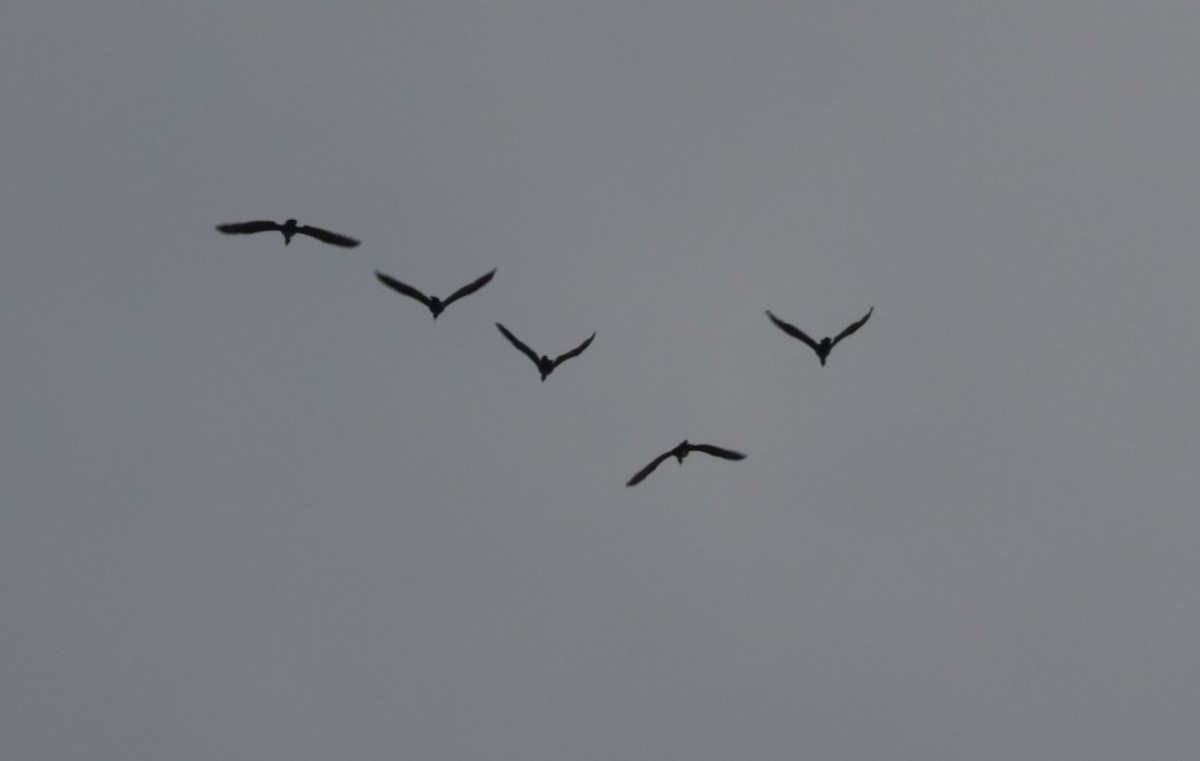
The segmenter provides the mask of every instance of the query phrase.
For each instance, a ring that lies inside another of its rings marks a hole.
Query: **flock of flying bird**
[[[253,221],[218,225],[215,229],[226,234],[250,234],[277,230],[283,235],[286,246],[296,234],[309,236],[328,244],[349,248],[357,247],[361,241],[310,225],[298,226],[296,219],[288,219],[282,224],[268,220]],[[497,270],[493,270],[461,288],[444,299],[434,296],[427,296],[417,289],[381,272],[375,271],[376,278],[386,286],[425,305],[435,319],[452,303],[479,290],[492,279]],[[694,451],[729,460],[742,460],[746,454],[706,444],[692,444],[685,440],[678,445],[655,458],[627,482],[627,486],[634,486],[642,481],[667,459],[675,457],[680,465],[689,453]],[[779,329],[806,344],[815,352],[822,366],[835,345],[861,328],[874,312],[872,307],[861,319],[847,327],[833,338],[828,337],[815,341],[801,330],[777,317],[767,309],[766,314]],[[579,356],[591,343],[595,337],[595,332],[577,347],[552,359],[547,355],[539,355],[502,325],[496,322],[496,327],[507,340],[535,364],[544,383],[547,376],[564,361]]]

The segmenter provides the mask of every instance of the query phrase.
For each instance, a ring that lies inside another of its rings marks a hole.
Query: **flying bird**
[[[818,343],[796,327],[779,319],[767,309],[766,314],[776,326],[786,333],[804,342],[816,352],[822,366],[826,364],[826,359],[835,345],[843,339],[855,332],[865,324],[873,312],[873,305],[862,319],[848,326],[834,338],[825,337]]]
[[[216,229],[225,234],[250,234],[267,231],[278,231],[284,236],[285,245],[289,245],[292,237],[298,233],[312,237],[329,244],[349,248],[358,246],[360,241],[319,228],[307,225],[298,227],[296,219],[288,219],[282,225],[276,222],[268,220],[254,221],[217,225]]]
[[[743,459],[747,456],[741,453],[705,444],[690,444],[686,439],[672,450],[658,456],[628,481],[627,486],[633,486],[641,482],[663,462],[671,457],[676,457],[680,465],[685,457],[692,451],[699,451],[714,456],[735,461]]]
[[[496,271],[494,268],[492,271],[484,275],[473,282],[459,289],[442,301],[437,296],[430,297],[426,296],[418,290],[387,275],[377,271],[375,273],[380,282],[402,294],[410,297],[426,305],[432,313],[435,320],[449,304],[480,289],[492,279]]]
[[[540,356],[517,338],[500,323],[496,323],[497,328],[515,347],[531,359],[537,367],[543,382],[550,373],[561,363],[582,353],[590,344],[595,336],[595,332],[581,344],[572,350],[553,359],[545,355]]]

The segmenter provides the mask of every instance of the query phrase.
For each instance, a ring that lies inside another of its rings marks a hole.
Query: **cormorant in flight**
[[[375,273],[380,282],[402,294],[419,301],[427,306],[435,319],[440,315],[449,304],[480,289],[492,279],[497,270],[493,270],[469,284],[459,289],[443,300],[435,296],[429,298],[418,290],[387,275],[377,271]]]
[[[825,366],[826,359],[834,346],[843,339],[855,332],[865,324],[873,312],[873,305],[866,315],[860,320],[850,325],[834,338],[825,337],[818,343],[796,327],[779,319],[768,310],[766,312],[771,321],[784,332],[804,342],[816,352],[822,366]]]
[[[531,359],[537,367],[543,382],[550,373],[561,363],[582,353],[591,343],[595,336],[595,332],[586,340],[574,349],[553,359],[545,355],[539,356],[531,349],[517,338],[500,323],[496,323],[497,328],[515,347]]]
[[[296,219],[289,219],[283,224],[268,220],[254,221],[217,225],[215,229],[226,234],[249,234],[267,231],[278,231],[284,236],[285,245],[289,245],[292,237],[297,233],[307,235],[329,244],[349,248],[358,246],[360,241],[319,228],[306,225],[298,227]]]
[[[686,439],[672,450],[658,456],[628,481],[626,486],[633,486],[639,483],[657,468],[663,462],[674,455],[680,464],[690,451],[700,451],[718,457],[731,460],[742,460],[747,456],[741,453],[705,444],[690,444]]]

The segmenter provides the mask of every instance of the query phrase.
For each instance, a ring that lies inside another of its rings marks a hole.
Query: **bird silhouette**
[[[298,227],[296,219],[289,219],[283,224],[268,220],[254,221],[217,225],[216,229],[225,234],[250,234],[267,231],[278,231],[284,236],[285,245],[289,245],[292,237],[298,233],[312,237],[332,245],[349,248],[358,246],[360,241],[319,228],[306,225]]]
[[[494,276],[496,268],[473,282],[459,289],[443,300],[435,296],[429,298],[418,290],[387,275],[377,271],[374,273],[380,282],[400,293],[421,302],[427,306],[435,319],[444,311],[446,307],[455,301],[478,290],[488,283]]]
[[[561,363],[582,353],[590,344],[595,336],[595,332],[581,344],[572,350],[553,359],[545,355],[540,356],[517,338],[500,323],[496,323],[497,328],[515,347],[531,359],[537,367],[543,382],[550,373]]]
[[[826,359],[835,345],[843,339],[855,332],[865,324],[873,312],[873,305],[862,319],[848,326],[834,338],[825,337],[818,343],[796,327],[779,319],[767,309],[766,314],[776,326],[786,333],[804,342],[816,352],[822,366],[826,364]]]
[[[699,451],[714,456],[735,461],[743,459],[747,456],[741,453],[705,444],[690,444],[686,439],[673,449],[658,456],[628,481],[626,486],[633,486],[641,482],[663,462],[672,456],[676,458],[681,466],[685,457],[692,451]]]

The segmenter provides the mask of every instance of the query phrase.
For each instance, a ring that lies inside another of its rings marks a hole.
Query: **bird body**
[[[685,440],[674,448],[658,456],[628,481],[626,486],[633,486],[641,482],[663,462],[671,457],[675,457],[682,466],[683,459],[692,451],[699,451],[714,456],[735,461],[743,459],[747,456],[741,453],[706,444],[692,444]]]
[[[855,332],[865,324],[873,312],[873,305],[864,317],[846,328],[834,338],[826,337],[819,342],[815,341],[802,331],[790,324],[779,319],[767,309],[766,313],[773,323],[783,331],[807,344],[817,355],[822,366],[825,366],[826,359],[835,345],[843,339]]]
[[[488,283],[494,276],[496,269],[493,270],[469,284],[459,289],[443,300],[435,296],[427,296],[418,290],[383,273],[376,271],[375,273],[378,280],[385,285],[402,294],[421,302],[427,306],[435,319],[444,311],[447,306],[457,300],[478,290]]]
[[[329,244],[349,248],[358,246],[360,241],[326,230],[308,225],[302,226],[297,226],[297,220],[289,219],[283,224],[268,220],[264,220],[217,225],[216,229],[225,234],[250,234],[267,231],[279,231],[284,237],[285,245],[289,245],[293,236],[297,234],[307,235]]]
[[[546,355],[540,356],[499,323],[496,323],[496,327],[516,348],[530,358],[537,367],[543,382],[550,373],[561,363],[582,353],[590,344],[595,336],[595,332],[581,344],[574,349],[553,359]]]

